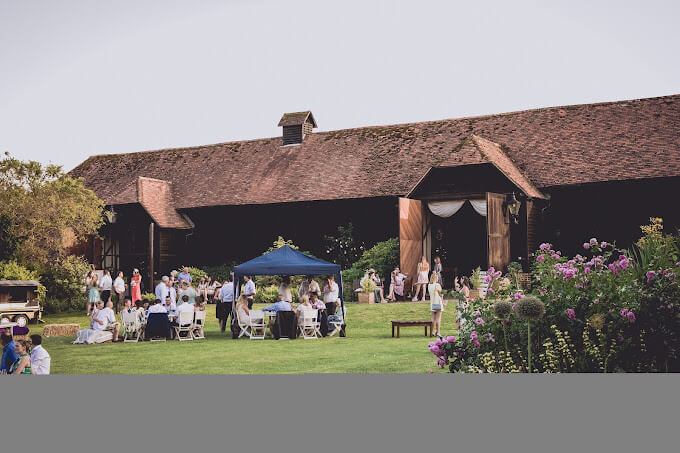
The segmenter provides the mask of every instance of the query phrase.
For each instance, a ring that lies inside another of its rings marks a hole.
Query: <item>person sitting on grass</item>
[[[2,360],[0,363],[0,373],[8,373],[12,365],[16,360],[18,356],[15,349],[15,342],[12,337],[12,336],[6,333],[2,333],[0,337],[0,343],[3,349],[2,352]]]
[[[31,344],[30,340],[17,340],[15,343],[15,352],[17,353],[18,357],[12,365],[9,371],[9,374],[18,375],[25,375],[32,374],[30,355],[31,348]]]
[[[102,330],[100,329],[96,329],[95,326],[100,324],[95,320],[99,313],[104,307],[104,303],[103,301],[99,301],[97,302],[96,302],[92,310],[92,312],[90,318],[90,329],[95,330]]]
[[[94,330],[105,330],[113,332],[113,342],[119,342],[118,337],[121,327],[120,323],[116,322],[116,318],[112,308],[114,302],[108,301],[103,309],[99,310],[94,320]]]

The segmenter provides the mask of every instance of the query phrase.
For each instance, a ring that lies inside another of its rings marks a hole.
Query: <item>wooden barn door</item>
[[[497,270],[504,271],[509,263],[511,254],[510,233],[510,220],[505,208],[505,195],[492,193],[487,193],[487,221],[488,263],[489,267],[493,267]]]
[[[400,263],[400,270],[409,276],[409,280],[416,276],[417,266],[423,254],[423,209],[421,201],[404,198],[399,198],[399,205]]]

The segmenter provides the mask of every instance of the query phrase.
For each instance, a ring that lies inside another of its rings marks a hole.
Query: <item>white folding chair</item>
[[[192,337],[195,339],[205,339],[204,330],[206,319],[206,311],[199,311],[195,312],[194,321],[192,328]]]
[[[266,324],[264,318],[264,312],[261,310],[250,310],[250,339],[265,339]]]
[[[298,327],[303,338],[306,339],[317,339],[317,328],[316,330],[318,314],[317,310],[304,310],[300,313],[299,318]]]
[[[347,309],[341,306],[336,312],[335,315],[339,318],[335,321],[329,322],[335,327],[332,332],[329,333],[329,336],[333,336],[340,332],[343,324],[345,324],[347,313]]]
[[[179,341],[193,340],[192,332],[193,328],[194,316],[194,311],[181,311],[177,319],[177,325],[173,326],[176,336]],[[181,334],[184,333],[184,336]]]
[[[121,312],[122,327],[124,333],[123,338],[123,342],[138,342],[140,338],[141,334],[142,327],[138,319],[137,311],[128,312],[126,309]]]
[[[249,322],[249,320],[243,319],[242,318],[240,313],[237,309],[236,314],[237,320],[240,330],[240,332],[238,338],[240,338],[245,335],[249,337],[251,336],[251,328]]]

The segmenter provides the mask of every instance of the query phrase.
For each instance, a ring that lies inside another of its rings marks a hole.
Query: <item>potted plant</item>
[[[358,294],[359,299],[359,303],[364,303],[371,304],[375,303],[375,293],[376,285],[370,278],[366,278],[361,284],[361,290]]]
[[[473,272],[470,278],[470,282],[472,286],[470,290],[470,298],[476,299],[482,297],[482,281],[481,270],[478,266]]]

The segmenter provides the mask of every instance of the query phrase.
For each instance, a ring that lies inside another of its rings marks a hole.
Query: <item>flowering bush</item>
[[[678,372],[680,368],[680,241],[679,235],[665,236],[651,225],[633,250],[619,250],[611,243],[592,238],[583,243],[583,252],[571,258],[565,257],[550,244],[542,243],[534,256],[533,273],[533,295],[529,297],[511,287],[510,295],[501,285],[503,277],[491,268],[486,276],[490,285],[498,284],[495,303],[480,300],[460,302],[460,329],[457,341],[439,348],[447,353],[445,360],[439,355],[438,360],[448,366],[451,372],[500,372],[527,371],[527,349],[534,351],[531,371],[546,372],[645,372],[649,371]],[[529,329],[523,319],[530,321]]]

